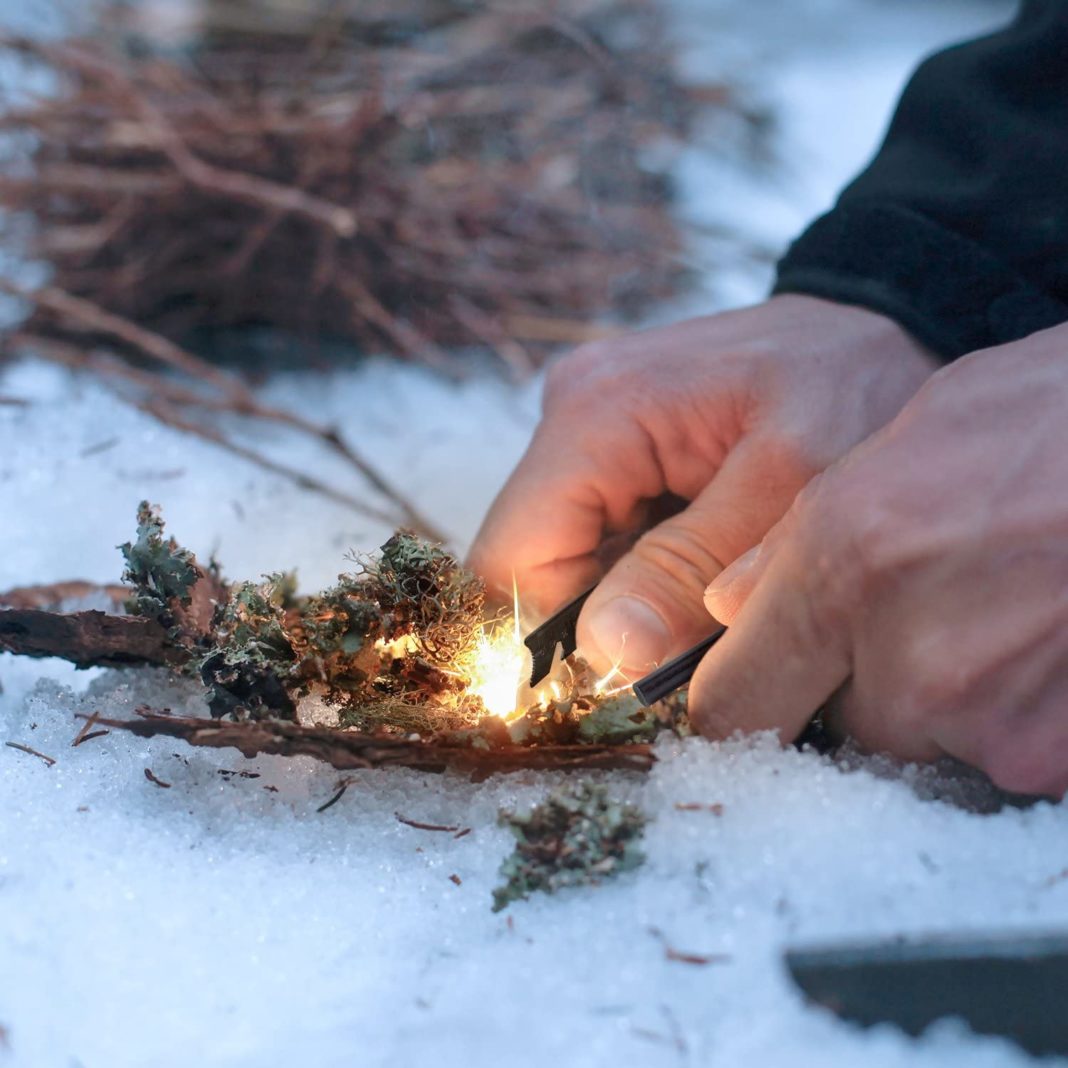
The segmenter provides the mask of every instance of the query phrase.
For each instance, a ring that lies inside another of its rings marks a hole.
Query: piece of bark
[[[477,781],[499,772],[526,770],[583,770],[604,769],[648,771],[656,761],[649,744],[610,745],[506,746],[485,749],[458,745],[345,732],[323,727],[306,727],[282,721],[234,722],[145,714],[137,720],[98,719],[98,725],[129,731],[142,738],[160,735],[178,738],[196,746],[238,749],[247,759],[261,753],[288,756],[309,755],[342,770],[387,767],[402,767],[431,772],[454,770],[471,774]]]
[[[118,616],[95,610],[69,613],[51,612],[38,609],[0,609],[0,651],[33,657],[57,657],[69,661],[79,668],[102,666],[118,667],[144,664],[175,665],[184,659],[185,654],[168,643],[166,632],[157,622],[136,616]]]

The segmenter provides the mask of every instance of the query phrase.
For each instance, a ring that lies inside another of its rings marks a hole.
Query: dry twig
[[[24,744],[11,741],[9,741],[4,744],[11,748],[36,757],[45,762],[48,767],[53,767],[56,763],[55,759],[39,751]]]
[[[648,771],[655,761],[650,744],[605,745],[509,746],[487,749],[429,741],[415,741],[402,737],[359,734],[274,720],[231,722],[143,713],[137,720],[99,719],[101,725],[130,732],[140,737],[163,735],[184,740],[190,745],[237,749],[248,758],[263,753],[312,756],[342,770],[382,767],[403,767],[432,772],[456,770],[480,779],[499,773],[523,770],[581,770],[604,769]]]

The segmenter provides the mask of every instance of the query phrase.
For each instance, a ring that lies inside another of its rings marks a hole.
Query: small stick
[[[665,935],[659,928],[650,927],[648,931],[664,945],[665,960],[694,965],[703,966],[715,963],[725,963],[731,960],[730,954],[702,954],[677,950],[668,943]]]
[[[21,743],[7,741],[6,746],[36,757],[45,762],[48,768],[56,764],[56,760],[39,751]]]
[[[222,372],[159,335],[146,330],[83,299],[52,289],[53,298],[58,294],[67,313],[82,320],[89,328],[110,334],[118,340],[131,344],[145,355],[222,391],[223,397],[207,396],[132,366],[117,358],[106,361],[64,343],[19,332],[8,341],[25,345],[43,358],[68,366],[87,370],[105,379],[112,376],[123,378],[145,388],[153,399],[163,395],[174,403],[276,422],[316,438],[355,469],[384,497],[399,509],[402,523],[433,541],[446,542],[448,538],[379,472],[375,467],[343,440],[336,428],[320,425],[295,413],[262,404],[240,380]],[[276,464],[271,470],[297,479],[302,486],[328,495],[373,518],[395,525],[396,519],[291,468]],[[0,278],[0,290],[50,307],[38,298],[43,291],[29,291]],[[183,419],[180,426],[171,420],[168,424],[203,437],[205,432]],[[155,409],[123,397],[161,421],[168,422]],[[244,457],[266,467],[265,460],[252,450],[245,450]],[[225,443],[220,433],[215,443],[234,452],[245,447]]]
[[[146,767],[144,770],[145,779],[161,788],[167,789],[171,788],[171,784],[163,781],[156,776],[151,769]]]
[[[71,743],[71,747],[76,747],[86,740],[98,720],[100,715],[99,710],[92,713],[86,720],[81,729]],[[108,733],[106,730],[101,733]]]
[[[410,819],[395,811],[395,818],[401,823],[413,828],[427,831],[451,833],[458,836],[457,833],[462,830],[459,825],[452,826],[426,823]]]
[[[316,809],[316,813],[321,813],[327,810],[340,801],[347,790],[352,781],[349,777],[341,781],[335,794],[326,802]]]
[[[160,422],[196,436],[251,462],[264,469],[293,481],[298,487],[319,493],[368,517],[390,525],[394,523],[395,517],[369,505],[311,475],[273,460],[252,449],[234,442],[217,430],[200,425],[177,413],[170,405],[162,400],[132,401],[134,406],[153,416]]]

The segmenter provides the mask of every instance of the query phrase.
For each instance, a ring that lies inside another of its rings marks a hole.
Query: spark
[[[608,672],[594,683],[594,691],[597,696],[608,697],[626,690],[633,684],[621,670],[627,634],[623,633],[619,652]],[[624,681],[613,686],[611,681],[618,676]]]

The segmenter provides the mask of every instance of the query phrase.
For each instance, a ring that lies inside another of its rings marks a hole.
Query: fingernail
[[[711,610],[712,606],[723,598],[731,585],[751,569],[755,563],[762,545],[757,545],[740,556],[721,572],[706,588],[704,595],[705,605]]]
[[[620,596],[609,601],[592,615],[589,626],[591,639],[605,661],[611,665],[621,660],[623,669],[645,670],[664,660],[670,649],[671,633],[665,620],[649,603],[631,596]]]

